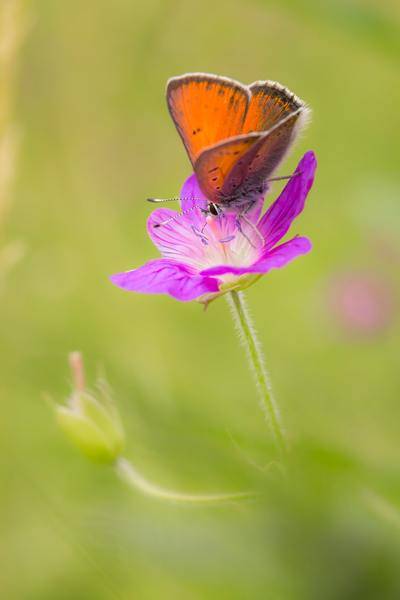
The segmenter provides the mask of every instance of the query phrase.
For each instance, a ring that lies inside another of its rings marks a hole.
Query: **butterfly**
[[[219,210],[232,210],[243,214],[266,192],[269,178],[281,162],[301,129],[307,121],[309,110],[304,102],[283,86],[273,81],[257,81],[247,86],[229,78],[203,73],[191,73],[168,79],[166,91],[168,109],[185,146],[200,187],[209,202],[210,214],[219,214]]]

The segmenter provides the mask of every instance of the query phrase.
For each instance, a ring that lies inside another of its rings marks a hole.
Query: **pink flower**
[[[370,270],[356,270],[352,272],[345,272],[335,277],[330,286],[329,293],[329,306],[339,326],[347,333],[354,336],[371,336],[381,333],[389,328],[395,315],[395,305],[393,291],[389,281],[381,274],[377,274]]]
[[[243,289],[274,268],[281,268],[298,256],[312,250],[309,238],[296,236],[281,244],[277,245],[290,228],[292,222],[303,210],[306,197],[313,183],[316,166],[316,157],[310,150],[303,157],[297,167],[295,173],[277,199],[260,219],[264,199],[260,198],[244,217],[238,217],[237,213],[225,212],[218,216],[206,215],[207,200],[201,191],[194,174],[187,179],[181,191],[183,214],[164,208],[154,210],[148,219],[148,234],[161,253],[162,258],[155,259],[136,269],[111,276],[111,282],[126,290],[144,293],[167,294],[181,301],[195,300],[205,303],[230,290]],[[153,227],[163,222],[161,226]]]

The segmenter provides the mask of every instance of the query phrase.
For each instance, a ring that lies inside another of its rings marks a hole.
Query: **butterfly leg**
[[[242,217],[244,221],[248,223],[248,219],[245,220],[243,214],[239,214],[236,219],[236,225],[237,229],[243,236],[248,242],[251,246],[255,247],[252,241],[245,232],[242,227],[241,221]]]
[[[210,214],[209,210],[208,209],[200,208],[200,211],[201,213],[204,217],[204,223],[202,227],[201,232],[203,233],[208,224],[207,222],[207,218]]]
[[[247,240],[251,246],[256,247],[251,239],[247,235],[244,231],[241,224],[242,219],[248,226],[252,228],[256,235],[259,239],[262,245],[264,244],[264,239],[262,235],[259,231],[256,225],[248,218],[246,214],[253,206],[253,204],[249,204],[246,208],[239,213],[236,219],[236,224],[239,231]]]

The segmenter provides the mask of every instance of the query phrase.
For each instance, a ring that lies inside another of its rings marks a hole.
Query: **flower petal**
[[[253,272],[258,273],[265,273],[274,268],[280,268],[287,265],[291,261],[299,256],[310,252],[312,248],[312,242],[306,237],[297,236],[284,243],[277,246],[263,255],[253,266]]]
[[[192,216],[187,215],[168,209],[161,208],[152,212],[148,220],[147,227],[149,236],[164,257],[170,260],[184,264],[198,271],[210,263],[210,254],[218,254],[222,263],[225,252],[221,245],[221,240],[225,240],[226,246],[239,255],[249,246],[248,239],[254,239],[254,244],[258,242],[255,232],[255,227],[242,222],[241,227],[245,233],[244,237],[238,230],[238,220],[236,215],[232,213],[222,213],[217,217],[209,217],[207,221],[203,215],[203,221],[197,227],[194,223]],[[215,265],[219,262],[218,258],[213,260]],[[232,238],[232,243],[227,242]],[[251,245],[250,250],[254,250]]]
[[[310,251],[312,247],[310,240],[305,237],[295,237],[269,251],[265,251],[264,255],[256,262],[247,267],[237,267],[230,265],[221,265],[203,270],[199,275],[208,276],[218,276],[227,274],[242,275],[249,273],[255,273],[264,274],[275,268],[281,268],[298,256],[306,253]]]
[[[181,208],[183,212],[187,212],[192,211],[193,207],[198,207],[207,210],[208,201],[206,197],[201,190],[199,185],[195,174],[194,173],[186,179],[182,187],[180,195],[181,201]]]
[[[193,221],[193,215],[187,215],[168,209],[161,209],[154,210],[149,217],[147,224],[148,234],[155,245],[165,258],[186,264],[195,267],[203,262],[204,258],[204,247],[206,242],[206,238],[203,232],[206,223],[204,215],[202,223],[197,226]]]
[[[220,283],[217,278],[205,277],[200,275],[185,265],[174,262],[166,259],[155,259],[136,269],[129,271],[113,275],[110,278],[113,283],[119,287],[128,291],[132,291],[144,293],[160,294],[164,293],[182,301],[188,301],[193,300],[205,294],[218,292]]]
[[[262,218],[258,224],[258,229],[266,241],[266,248],[270,249],[285,235],[294,219],[302,212],[307,195],[313,183],[315,171],[317,164],[314,152],[310,151],[303,156],[295,171],[301,174],[291,178],[276,201],[271,206]]]

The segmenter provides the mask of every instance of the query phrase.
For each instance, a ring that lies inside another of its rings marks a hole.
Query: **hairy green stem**
[[[209,504],[249,499],[254,498],[257,494],[250,492],[229,493],[219,494],[190,494],[177,492],[168,490],[148,481],[137,470],[132,463],[123,457],[119,457],[115,463],[115,469],[119,477],[132,488],[136,489],[147,496],[176,503],[203,504]]]
[[[288,448],[286,437],[281,421],[279,410],[272,392],[272,389],[268,374],[265,366],[263,354],[250,316],[244,298],[243,292],[232,291],[227,294],[228,302],[230,306],[233,318],[240,337],[241,342],[246,352],[251,369],[254,375],[260,399],[260,406],[273,435],[274,440],[281,454],[286,453]]]

